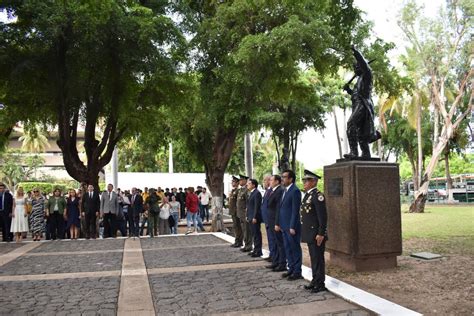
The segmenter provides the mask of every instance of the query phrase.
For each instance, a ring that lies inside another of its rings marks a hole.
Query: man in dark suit
[[[135,188],[132,188],[132,194],[130,199],[131,203],[131,205],[128,216],[129,216],[129,226],[130,236],[139,237],[139,222],[140,214],[143,213],[143,198],[138,192],[137,188],[133,187]]]
[[[288,271],[283,273],[282,277],[292,281],[293,280],[302,279],[301,270],[302,263],[301,234],[300,209],[301,201],[301,192],[295,184],[296,177],[294,172],[291,170],[285,170],[282,174],[283,185],[285,186],[277,219],[275,229],[277,231],[281,230],[283,235],[284,246],[288,263]]]
[[[271,175],[265,175],[263,181],[263,187],[265,191],[263,196],[261,209],[262,213],[262,219],[265,225],[266,232],[269,250],[270,253],[268,258],[264,259],[267,261],[272,262],[272,259],[275,255],[276,247],[274,239],[274,235],[269,233],[270,228],[268,224],[268,201],[270,196],[272,192],[272,189],[270,185],[270,181]]]
[[[312,280],[309,285],[305,285],[305,289],[310,290],[315,293],[327,290],[325,286],[325,260],[324,258],[325,244],[327,240],[327,213],[324,195],[316,188],[319,176],[305,169],[303,180],[304,188],[306,192],[302,202],[301,209],[302,241],[307,243],[310,256],[312,272]]]
[[[186,193],[184,192],[182,187],[180,187],[178,192],[177,195],[177,200],[180,204],[181,212],[180,211],[181,217],[181,219],[185,219],[186,217],[185,206],[186,208],[185,200],[186,202]]]
[[[2,241],[7,242],[12,241],[12,235],[10,231],[12,216],[13,201],[13,197],[6,188],[5,184],[0,183],[0,221],[2,232]]]
[[[88,185],[87,192],[83,193],[81,202],[82,206],[82,215],[85,219],[85,225],[84,229],[85,233],[85,237],[88,239],[93,238],[95,240],[97,231],[96,224],[97,217],[99,216],[100,204],[100,200],[99,193],[95,191],[93,185]]]
[[[260,227],[261,227],[262,219],[261,212],[262,196],[258,188],[258,181],[254,179],[249,179],[247,183],[247,188],[250,193],[247,202],[247,214],[246,220],[250,224],[252,232],[252,240],[254,247],[252,252],[250,252],[251,257],[262,257],[262,237]]]
[[[266,267],[272,269],[276,272],[286,271],[286,257],[284,245],[282,231],[276,231],[275,228],[276,219],[278,215],[280,205],[283,192],[283,189],[281,185],[281,177],[278,175],[273,175],[270,180],[271,191],[270,195],[268,199],[267,212],[268,228],[267,233],[272,235],[276,249],[272,258],[272,264]]]

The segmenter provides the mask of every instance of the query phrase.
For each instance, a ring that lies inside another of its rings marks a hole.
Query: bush
[[[70,188],[65,185],[65,184],[58,183],[38,182],[20,182],[22,183],[18,183],[17,188],[21,186],[24,190],[26,192],[31,191],[35,188],[38,188],[41,192],[43,194],[49,194],[53,192],[55,188],[59,188],[62,192],[63,193],[68,189]]]

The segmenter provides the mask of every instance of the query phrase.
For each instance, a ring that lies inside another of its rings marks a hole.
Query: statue
[[[350,149],[350,153],[344,155],[346,160],[371,160],[369,144],[381,138],[380,132],[375,130],[374,123],[374,106],[371,98],[372,82],[372,71],[369,64],[358,50],[353,45],[352,50],[356,61],[354,64],[355,75],[349,82],[344,85],[343,89],[351,96],[352,104],[352,113],[347,124],[347,133]],[[359,77],[353,89],[349,87],[350,83],[354,80],[355,77]],[[362,152],[360,157],[358,153],[358,144]]]

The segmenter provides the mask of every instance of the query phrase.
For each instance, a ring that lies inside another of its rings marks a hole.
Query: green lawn
[[[420,247],[443,252],[458,253],[474,253],[474,206],[444,206],[428,205],[423,214],[406,213],[408,206],[402,206],[402,233],[404,241],[419,241],[412,245],[416,248]],[[412,244],[404,242],[407,246]]]

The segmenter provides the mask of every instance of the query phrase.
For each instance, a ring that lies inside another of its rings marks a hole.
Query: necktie
[[[90,199],[92,199],[92,192],[90,192],[89,195]]]
[[[284,199],[288,189],[286,187],[282,196],[282,202]]]

